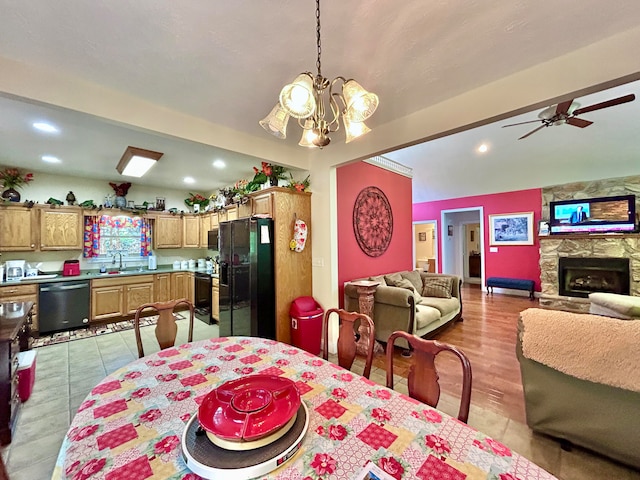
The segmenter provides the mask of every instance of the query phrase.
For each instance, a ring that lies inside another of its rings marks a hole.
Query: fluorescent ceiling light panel
[[[163,153],[143,149],[135,147],[128,146],[118,164],[116,168],[119,173],[124,176],[141,177],[163,156]]]
[[[48,133],[58,133],[59,129],[53,125],[45,122],[36,122],[31,125],[35,128],[40,131]]]

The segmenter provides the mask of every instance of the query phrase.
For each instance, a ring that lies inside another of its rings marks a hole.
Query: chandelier
[[[315,77],[311,72],[305,72],[298,75],[291,84],[286,85],[280,92],[279,101],[267,116],[258,123],[267,131],[278,138],[285,139],[287,124],[290,117],[296,118],[303,131],[299,146],[323,148],[331,142],[329,134],[339,130],[341,116],[343,121],[347,143],[371,130],[363,123],[374,113],[378,105],[378,96],[364,89],[359,83],[352,79],[347,80],[340,76],[331,81],[321,74],[321,47],[320,0],[316,0],[317,73]],[[325,103],[325,99],[328,103],[328,109]]]

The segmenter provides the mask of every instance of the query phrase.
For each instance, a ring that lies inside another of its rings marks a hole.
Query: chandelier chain
[[[317,26],[316,30],[317,42],[317,60],[316,65],[319,77],[321,77],[321,36],[320,13],[320,0],[316,0],[316,20]]]

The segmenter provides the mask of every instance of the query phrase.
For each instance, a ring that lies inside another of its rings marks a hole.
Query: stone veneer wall
[[[580,311],[588,311],[589,307],[588,299],[573,297],[559,296],[558,273],[558,257],[613,257],[630,259],[630,294],[636,296],[640,296],[640,234],[582,235],[576,234],[569,237],[554,236],[540,237],[541,305],[555,308]],[[626,177],[574,183],[542,188],[542,219],[549,220],[549,203],[552,201],[636,194],[636,212],[640,212],[640,176]]]

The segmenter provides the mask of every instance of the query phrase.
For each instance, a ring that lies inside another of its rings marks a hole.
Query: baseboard
[[[529,292],[524,290],[509,289],[507,288],[492,287],[493,293],[509,295],[527,297],[529,297]],[[540,298],[540,292],[534,291],[534,298]],[[482,289],[486,294],[488,291],[487,286]]]

